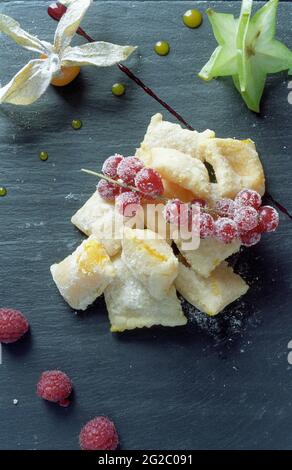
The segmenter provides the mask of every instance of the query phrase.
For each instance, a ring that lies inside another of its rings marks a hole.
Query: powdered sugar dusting
[[[182,304],[183,311],[191,323],[202,332],[213,338],[216,344],[232,340],[238,336],[242,336],[248,326],[256,327],[262,322],[251,305],[242,300],[235,302],[232,306],[228,307],[222,312],[216,316],[212,317],[203,313],[191,305],[184,299],[180,297]]]
[[[224,199],[220,199],[217,201],[216,202],[215,209],[220,217],[228,217],[232,218],[234,214],[235,207],[235,203],[232,199],[226,198]]]
[[[137,188],[144,194],[154,197],[159,196],[163,194],[164,190],[163,184],[160,175],[156,171],[150,168],[144,168],[138,172],[135,178],[135,184]]]
[[[124,157],[121,155],[116,153],[116,154],[107,158],[103,164],[102,168],[102,172],[113,179],[117,179],[117,168],[120,163],[123,159]]]
[[[224,243],[230,243],[237,238],[238,238],[238,232],[237,225],[232,219],[228,218],[225,218],[221,217],[223,218],[218,218],[215,223],[215,237],[220,241]]]

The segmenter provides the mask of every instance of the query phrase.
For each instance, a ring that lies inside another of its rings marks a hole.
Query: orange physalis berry
[[[61,71],[59,75],[54,77],[51,81],[52,85],[60,87],[68,85],[70,83],[77,77],[80,72],[80,67],[78,66],[74,66],[70,67],[61,67]],[[47,59],[46,55],[42,54],[41,54],[40,58],[43,59]]]

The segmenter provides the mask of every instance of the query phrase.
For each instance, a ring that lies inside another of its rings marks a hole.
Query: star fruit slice
[[[292,52],[282,43],[275,39],[276,27],[276,17],[279,0],[270,0],[257,11],[254,16],[251,16],[252,0],[243,0],[239,19],[235,19],[233,15],[217,13],[210,9],[207,12],[218,46],[213,53],[210,59],[198,74],[202,79],[207,80],[220,76],[232,76],[235,85],[249,109],[259,113],[260,107],[260,102],[263,92],[267,75],[285,70],[289,70],[288,74],[292,74]]]

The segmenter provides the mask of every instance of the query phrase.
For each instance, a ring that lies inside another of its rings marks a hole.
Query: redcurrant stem
[[[85,169],[81,169],[81,171],[107,181],[129,190],[129,191],[133,191],[138,192],[137,188],[127,185],[121,181],[115,180],[108,176],[91,170]]]
[[[124,183],[119,180],[115,180],[108,176],[101,173],[96,172],[92,170],[82,168],[81,171],[90,175],[92,175],[105,180],[113,184],[115,184],[128,190],[131,191],[137,192],[141,194],[141,192],[135,187]],[[217,214],[215,210],[210,208],[202,207],[200,207],[200,211],[210,213]],[[168,202],[169,200],[168,198],[161,196],[157,196],[156,199],[164,202]],[[144,196],[147,197],[147,195]],[[184,204],[183,201],[182,204]]]
[[[130,191],[138,192],[140,194],[142,193],[135,187],[124,183],[119,180],[115,180],[108,176],[101,173],[96,172],[91,170],[85,169],[81,169],[82,172],[95,176],[101,179],[103,179],[113,184],[115,184],[119,186],[129,190]],[[162,196],[158,197],[156,199],[165,201],[166,203],[168,200],[168,199]]]

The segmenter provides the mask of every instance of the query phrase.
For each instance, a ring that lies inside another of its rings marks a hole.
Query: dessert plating
[[[179,125],[164,121],[160,113],[152,117],[144,138],[135,156],[127,157],[117,154],[107,159],[102,166],[103,174],[87,171],[101,178],[96,191],[72,217],[72,223],[89,237],[73,254],[57,265],[53,265],[51,270],[58,289],[68,303],[75,309],[84,309],[104,292],[112,332],[155,325],[176,326],[186,323],[176,291],[195,307],[210,316],[216,315],[226,307],[247,292],[248,286],[240,276],[234,273],[226,260],[240,249],[241,245],[251,246],[259,241],[263,233],[275,230],[279,222],[278,213],[271,207],[262,205],[261,197],[265,190],[265,178],[263,168],[254,144],[251,140],[221,139],[216,137],[213,131],[207,130],[201,133],[185,129]],[[205,165],[206,161],[213,166],[216,181],[211,180]],[[194,244],[188,245],[183,228]]]

